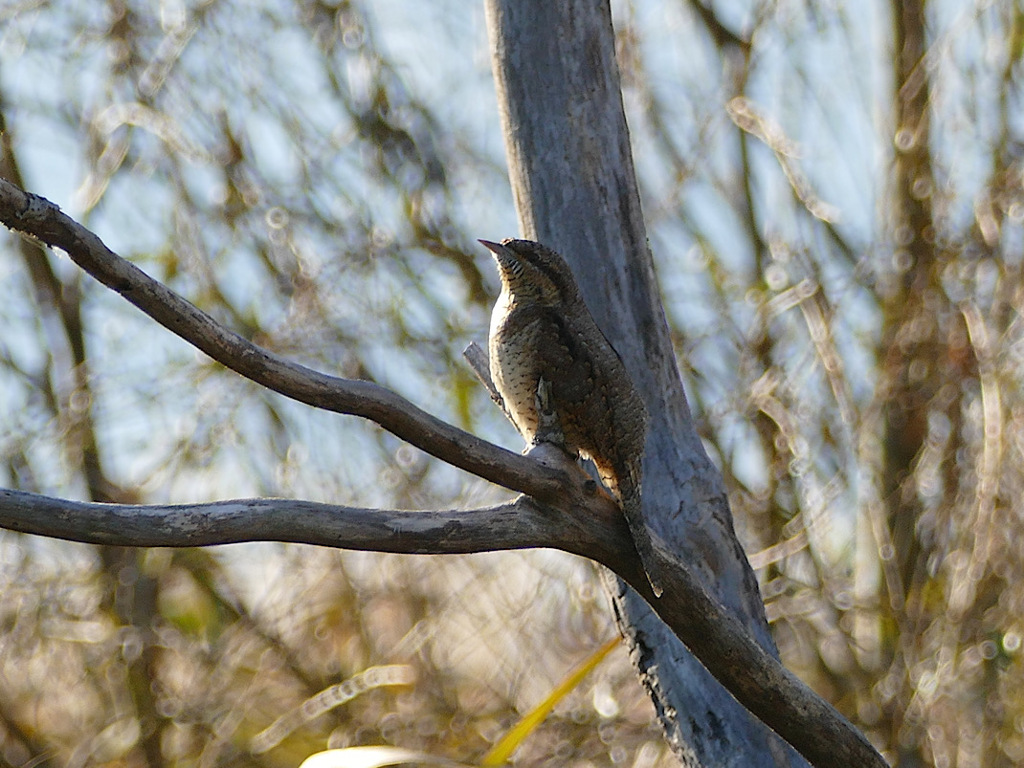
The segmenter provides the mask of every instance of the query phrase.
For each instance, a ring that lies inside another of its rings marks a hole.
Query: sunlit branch
[[[468,510],[397,510],[360,508],[290,499],[251,498],[182,505],[123,505],[74,501],[18,491],[0,489],[0,527],[9,530],[94,544],[159,547],[193,547],[257,541],[293,542],[356,550],[412,554],[456,554],[550,546],[569,548],[568,538],[579,539],[573,526],[524,497],[502,505]]]
[[[121,295],[153,319],[218,362],[253,381],[290,398],[326,410],[364,417],[413,445],[450,464],[508,488],[542,499],[552,499],[565,479],[555,471],[521,455],[503,449],[431,416],[400,396],[374,383],[326,375],[285,359],[259,347],[217,322],[210,316],[106,247],[100,238],[61,212],[58,206],[0,179],[0,223],[49,245],[64,250],[72,260],[92,276]]]

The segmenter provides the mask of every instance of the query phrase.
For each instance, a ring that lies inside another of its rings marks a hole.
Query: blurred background
[[[739,533],[755,567],[783,661],[856,723],[896,766],[1012,766],[1024,761],[1024,550],[1024,327],[1021,320],[1024,7],[1019,0],[638,1],[613,3],[624,92],[651,243],[684,380],[705,446],[725,476]],[[253,341],[322,371],[377,381],[439,416],[514,450],[520,442],[459,357],[465,344],[484,339],[498,280],[477,239],[516,235],[481,5],[458,2],[0,0],[0,175],[59,204],[117,251]],[[90,547],[0,533],[0,766],[291,766],[324,747],[393,743],[471,762],[615,633],[591,565],[553,551],[421,559],[268,544],[176,551]],[[0,484],[11,488],[106,502],[184,502],[261,495],[391,507],[476,506],[507,494],[430,459],[367,423],[293,404],[219,368],[56,255],[4,232],[0,237]],[[521,765],[674,765],[623,649],[615,650],[513,757]]]

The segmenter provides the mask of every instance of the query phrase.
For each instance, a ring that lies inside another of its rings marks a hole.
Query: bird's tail
[[[659,597],[663,594],[664,584],[661,570],[658,566],[650,533],[644,522],[642,511],[641,486],[638,478],[633,477],[631,472],[624,472],[616,478],[617,482],[609,483],[613,493],[620,505],[629,526],[634,544],[655,596]]]

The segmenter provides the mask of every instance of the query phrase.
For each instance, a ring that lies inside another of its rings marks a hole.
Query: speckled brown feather
[[[594,321],[582,299],[567,263],[555,252],[533,241],[507,240],[500,244],[480,241],[494,253],[502,280],[502,291],[492,313],[489,343],[491,377],[509,415],[529,445],[550,437],[538,434],[537,390],[542,380],[550,386],[552,407],[559,420],[566,450],[593,461],[603,482],[621,506],[656,595],[661,595],[661,585],[654,572],[652,544],[641,514],[641,474],[647,422],[647,411],[622,361]]]

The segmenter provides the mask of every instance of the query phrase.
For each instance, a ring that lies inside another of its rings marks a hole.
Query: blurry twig
[[[741,95],[730,101],[727,106],[728,115],[740,130],[758,139],[773,152],[796,198],[810,215],[822,224],[830,238],[850,263],[855,265],[858,261],[854,250],[838,230],[835,223],[839,213],[837,209],[819,198],[813,190],[807,178],[794,161],[796,153],[796,144],[786,137],[781,127],[762,114],[753,102]]]
[[[385,686],[408,686],[414,682],[415,676],[413,668],[407,665],[373,666],[339,684],[332,685],[303,702],[300,706],[287,712],[253,737],[250,743],[252,753],[259,754],[267,752],[279,744],[296,730],[332,709],[348,702],[365,692]]]

